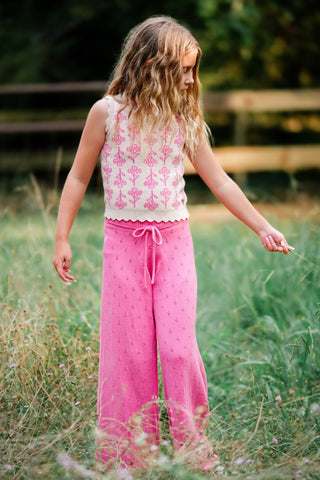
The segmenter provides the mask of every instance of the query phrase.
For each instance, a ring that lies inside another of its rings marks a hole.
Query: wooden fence
[[[310,89],[306,90],[278,90],[256,91],[238,91],[207,94],[204,99],[205,113],[222,112],[230,112],[235,114],[235,127],[234,146],[216,148],[215,152],[220,163],[227,172],[238,174],[257,171],[283,170],[289,173],[293,173],[299,170],[320,168],[320,145],[260,146],[246,146],[246,130],[248,123],[248,117],[249,113],[268,112],[320,112],[320,89]],[[193,166],[187,161],[186,170],[190,173],[194,172]]]
[[[234,146],[215,148],[214,150],[220,163],[227,172],[239,174],[255,171],[281,170],[291,173],[305,169],[320,169],[320,145],[316,144],[309,145],[271,146],[246,146],[246,134],[248,115],[260,112],[306,112],[311,113],[320,111],[320,89],[308,89],[304,90],[237,91],[213,93],[206,94],[203,99],[205,114],[213,114],[223,112],[233,113],[235,117],[234,133]],[[0,85],[0,95],[6,96],[6,100],[9,96],[25,95],[85,92],[97,92],[98,96],[106,90],[106,82],[83,82],[81,83],[43,84],[31,85]],[[0,123],[0,134],[24,134],[42,132],[66,132],[79,131],[83,128],[84,120],[66,119],[62,120],[13,121]],[[187,159],[185,166],[187,174],[196,173],[193,167]]]

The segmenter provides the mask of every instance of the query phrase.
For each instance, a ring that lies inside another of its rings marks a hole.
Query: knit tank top
[[[154,131],[151,139],[146,140],[146,135],[137,131],[130,118],[130,127],[128,121],[129,106],[119,113],[123,105],[120,100],[106,95],[105,100],[109,103],[108,114],[106,121],[106,138],[101,153],[101,168],[104,191],[105,211],[105,217],[114,220],[149,221],[174,221],[188,218],[189,214],[186,205],[187,199],[184,188],[185,188],[183,159],[185,155],[183,150],[184,136],[178,118],[171,127],[160,128]]]

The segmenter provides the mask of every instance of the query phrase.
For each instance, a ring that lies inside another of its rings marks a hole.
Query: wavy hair
[[[140,130],[144,129],[151,137],[153,129],[157,127],[164,127],[172,124],[174,117],[178,118],[182,127],[185,138],[185,150],[188,155],[192,155],[195,151],[203,134],[207,132],[207,127],[204,121],[200,99],[200,84],[198,76],[199,65],[202,52],[198,43],[189,31],[172,18],[165,16],[158,16],[150,18],[133,28],[129,33],[124,42],[122,52],[113,73],[112,79],[106,95],[122,95],[125,109],[128,105],[130,114]],[[182,63],[183,56],[192,52],[197,52],[196,64],[193,69],[193,76],[194,84],[185,92],[180,92],[178,86],[183,74]]]

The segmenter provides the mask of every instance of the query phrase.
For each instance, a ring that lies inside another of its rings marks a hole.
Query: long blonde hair
[[[132,29],[125,40],[121,55],[115,68],[112,80],[106,95],[122,95],[125,109],[129,105],[130,113],[139,129],[145,129],[151,136],[153,128],[171,125],[174,117],[179,119],[185,138],[185,149],[187,154],[193,155],[202,136],[207,130],[203,117],[200,99],[200,84],[198,76],[199,65],[202,52],[197,41],[186,28],[170,17],[164,16],[156,16],[148,19]],[[197,52],[197,57],[193,72],[194,85],[186,92],[179,92],[178,85],[182,75],[182,57],[191,52]]]

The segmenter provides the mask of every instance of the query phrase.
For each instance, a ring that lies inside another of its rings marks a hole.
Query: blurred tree
[[[183,4],[169,0],[158,0],[156,7],[147,0],[59,0],[49,6],[41,0],[4,0],[0,5],[0,54],[0,83],[10,83],[48,81],[89,80],[103,79],[109,76],[121,47],[124,37],[133,26],[151,15],[162,13],[183,19],[185,9],[191,17],[196,13],[196,0],[185,0]]]
[[[211,72],[206,84],[221,88],[239,87],[243,88],[292,87],[300,87],[318,86],[320,79],[320,63],[316,61],[320,53],[320,12],[317,0],[288,0],[281,2],[274,0],[266,0],[262,2],[258,0],[198,0],[198,13],[205,26],[198,33],[204,52],[203,70]]]
[[[48,4],[42,0],[1,0],[0,9],[0,83],[55,81],[70,81],[107,79],[111,72],[123,40],[130,28],[147,17],[159,13],[171,15],[189,26],[198,39],[204,52],[202,72],[204,84],[210,88],[249,88],[314,86],[319,84],[320,74],[319,50],[320,14],[317,0],[288,0],[281,2],[274,0],[187,0],[180,2],[174,0],[157,0],[156,4],[146,0],[56,0],[54,4]]]

